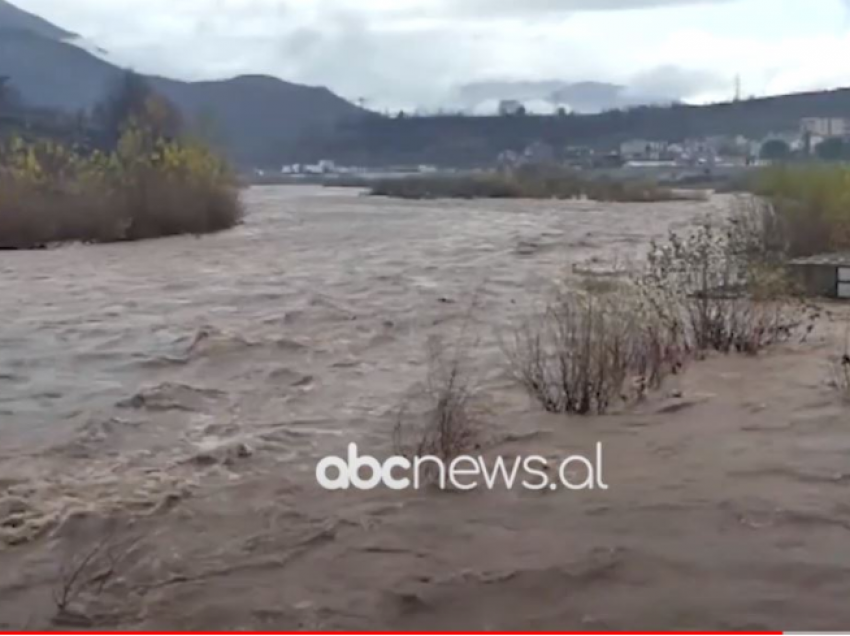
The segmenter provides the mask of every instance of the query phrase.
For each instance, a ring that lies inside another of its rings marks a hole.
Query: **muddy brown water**
[[[828,306],[811,336],[755,358],[713,357],[698,363],[643,405],[589,421],[545,415],[514,386],[505,368],[498,337],[563,276],[627,265],[643,255],[648,241],[705,215],[722,215],[730,200],[638,205],[513,201],[407,203],[363,197],[354,191],[271,186],[247,191],[248,221],[243,227],[216,236],[0,255],[0,628],[523,630],[548,629],[848,629],[850,618],[850,411],[828,387],[828,364],[850,315],[845,306]],[[318,459],[356,440],[367,453],[387,455],[400,404],[427,379],[428,350],[470,335],[488,456],[541,454],[554,460],[604,445],[606,491],[585,492],[329,493],[318,489],[313,470]],[[60,613],[55,600],[69,569],[105,537],[124,548],[104,586],[90,585]]]

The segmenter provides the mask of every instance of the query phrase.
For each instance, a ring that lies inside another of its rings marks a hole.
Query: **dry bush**
[[[790,338],[803,320],[801,305],[787,298],[787,281],[782,270],[754,257],[751,247],[759,241],[755,236],[747,237],[747,232],[756,230],[759,226],[730,225],[720,228],[706,221],[692,234],[683,238],[672,232],[666,244],[653,243],[649,254],[647,271],[638,279],[638,287],[646,301],[656,312],[662,322],[680,333],[689,350],[696,352],[707,351],[757,353],[764,348]]]
[[[850,403],[850,331],[849,329],[845,339],[844,351],[833,363],[833,385],[848,403]]]
[[[805,321],[805,305],[794,299],[780,258],[783,248],[771,206],[744,199],[729,222],[718,226],[706,221],[687,237],[671,233],[667,243],[652,242],[646,269],[627,283],[599,285],[596,281],[584,282],[585,292],[570,291],[558,293],[542,312],[517,329],[505,350],[517,381],[547,410],[555,413],[602,414],[616,401],[642,398],[648,391],[659,387],[668,375],[679,372],[693,356],[712,351],[754,354],[792,337]]]
[[[840,361],[835,363],[834,376],[835,385],[845,400],[850,402],[850,353],[848,353],[843,355]]]
[[[471,404],[476,394],[465,349],[461,348],[454,350],[434,348],[430,353],[427,379],[423,388],[412,395],[399,413],[394,432],[394,444],[397,454],[412,459],[418,457],[435,457],[448,462],[474,449],[478,443],[479,425]]]
[[[751,196],[737,196],[734,201],[726,229],[729,253],[750,271],[754,268],[762,269],[768,267],[783,268],[790,246],[782,220],[773,205],[767,199]]]
[[[84,609],[86,602],[101,596],[109,585],[119,578],[143,537],[131,532],[113,527],[103,528],[93,539],[84,540],[77,538],[69,539],[66,546],[66,557],[61,563],[57,582],[53,591],[53,600],[57,611],[55,622],[62,624],[85,624],[87,619]]]
[[[549,412],[585,415],[604,413],[617,401],[634,397],[641,398],[651,388],[658,387],[667,375],[678,370],[682,360],[675,334],[654,318],[633,294],[622,293],[602,296],[572,291],[560,291],[540,314],[527,321],[514,332],[512,341],[504,345],[511,369],[518,383]],[[629,386],[633,386],[637,394],[629,396]]]

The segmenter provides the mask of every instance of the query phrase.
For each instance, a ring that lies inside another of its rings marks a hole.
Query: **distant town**
[[[629,139],[612,148],[589,145],[567,145],[560,147],[542,140],[533,142],[522,150],[503,150],[495,156],[491,167],[508,168],[534,164],[557,165],[587,170],[599,170],[629,168],[701,170],[710,172],[717,169],[760,167],[782,161],[838,161],[850,159],[850,118],[807,117],[800,120],[798,129],[772,132],[760,138],[749,138],[743,135],[718,135],[688,138],[677,141],[663,141],[639,138]],[[342,165],[331,159],[323,159],[313,163],[295,163],[283,165],[278,173],[285,177],[299,177],[362,175],[374,171],[371,167]],[[419,164],[390,167],[400,173],[434,173],[441,169],[435,164]],[[505,101],[499,110],[502,117],[522,117],[526,115],[518,102]],[[256,169],[258,177],[273,177],[274,170]]]

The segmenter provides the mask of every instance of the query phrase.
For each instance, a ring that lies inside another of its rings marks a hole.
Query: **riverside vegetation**
[[[556,167],[524,166],[516,169],[492,173],[455,175],[415,176],[379,180],[371,185],[371,195],[407,199],[426,199],[445,198],[468,199],[483,198],[576,199],[583,198],[607,202],[654,202],[699,199],[702,195],[697,192],[676,191],[648,181],[623,181],[604,178],[592,179],[583,176],[574,171]]]
[[[565,282],[543,303],[543,308],[522,321],[503,342],[507,363],[516,381],[548,412],[584,415],[603,414],[619,403],[644,399],[650,391],[660,388],[668,376],[680,373],[691,360],[700,359],[711,353],[756,355],[768,348],[810,331],[819,312],[802,299],[784,264],[793,256],[850,247],[850,169],[833,168],[771,169],[759,175],[758,196],[737,197],[730,217],[724,221],[706,220],[687,235],[671,233],[666,241],[652,242],[644,269],[616,282],[598,286],[587,280],[580,291]],[[474,384],[456,362],[437,386],[418,447],[436,448],[449,457],[471,446],[475,436],[468,409]],[[846,398],[850,393],[850,359],[846,350],[835,365],[832,383]],[[468,179],[452,182],[467,193],[471,184],[485,183]],[[409,183],[424,189],[426,181],[390,182],[402,189]]]
[[[797,297],[776,250],[779,228],[773,208],[765,201],[742,199],[731,218],[723,224],[708,220],[684,237],[672,232],[667,241],[652,243],[645,268],[615,285],[579,291],[565,285],[545,303],[543,309],[520,323],[504,346],[510,368],[517,382],[549,412],[585,415],[606,413],[615,403],[642,400],[650,390],[659,388],[669,375],[679,373],[690,360],[702,358],[710,352],[756,355],[768,347],[791,339],[811,318],[807,305]]]
[[[138,240],[187,233],[201,234],[228,229],[241,221],[242,213],[236,181],[226,161],[200,141],[192,139],[181,130],[179,113],[165,100],[151,91],[140,78],[129,73],[102,111],[107,124],[99,143],[88,147],[72,146],[50,139],[24,140],[14,137],[0,144],[0,249],[26,249],[73,241],[95,243]]]
[[[690,363],[712,354],[755,356],[769,348],[804,334],[817,315],[798,297],[778,255],[784,243],[776,237],[782,234],[773,207],[764,200],[741,198],[728,221],[707,220],[685,235],[674,234],[650,246],[646,266],[610,285],[577,289],[574,282],[563,280],[542,304],[501,339],[507,367],[515,380],[543,409],[552,413],[583,416],[602,415],[616,407],[644,400],[672,375],[681,374]],[[468,343],[462,336],[457,345],[432,358],[420,408],[402,407],[393,437],[397,452],[406,456],[435,455],[447,461],[472,451],[481,443],[482,422],[476,406],[478,384],[470,369]],[[835,385],[847,396],[849,360],[846,355],[835,368]]]
[[[818,253],[850,250],[850,167],[838,165],[792,166],[772,167],[759,174],[751,188],[752,192],[771,203],[774,224],[770,228],[775,252],[777,248],[792,258],[810,256]]]
[[[850,249],[850,167],[818,166],[814,167],[777,167],[760,173],[753,188],[755,195],[738,198],[730,218],[722,222],[708,220],[686,236],[671,233],[667,241],[652,243],[645,270],[616,285],[585,285],[585,292],[559,289],[545,307],[518,327],[504,348],[516,380],[548,411],[579,414],[604,413],[616,402],[642,398],[648,390],[659,387],[667,375],[678,372],[688,360],[710,352],[756,354],[768,347],[789,340],[819,315],[803,301],[785,266],[790,258]],[[850,383],[850,359],[846,350],[836,363],[833,383],[846,397]]]

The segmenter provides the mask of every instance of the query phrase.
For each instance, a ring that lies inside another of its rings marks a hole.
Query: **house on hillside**
[[[578,167],[592,167],[596,154],[594,149],[587,146],[576,146],[568,145],[563,148],[561,152],[564,163],[569,166]]]
[[[522,161],[527,164],[551,164],[555,162],[555,150],[550,144],[540,141],[535,141],[527,147],[523,153]]]
[[[660,160],[667,150],[667,146],[666,142],[634,139],[622,143],[620,147],[620,153],[623,159],[627,161],[656,161]]]
[[[525,114],[526,110],[522,102],[517,100],[503,100],[499,102],[498,111],[500,116],[516,116]]]
[[[515,167],[523,165],[543,165],[554,164],[556,161],[556,154],[554,149],[550,144],[540,141],[536,141],[525,148],[522,152],[518,152],[511,150],[506,150],[500,153],[497,158],[497,163],[502,167]]]
[[[840,118],[822,118],[812,117],[802,119],[800,125],[800,132],[803,142],[803,148],[809,154],[813,154],[819,145],[828,140],[833,139],[846,139],[850,138],[850,119]]]
[[[802,136],[809,135],[826,139],[837,137],[847,137],[850,133],[850,119],[840,118],[831,118],[809,117],[801,120],[800,125],[800,132]]]

